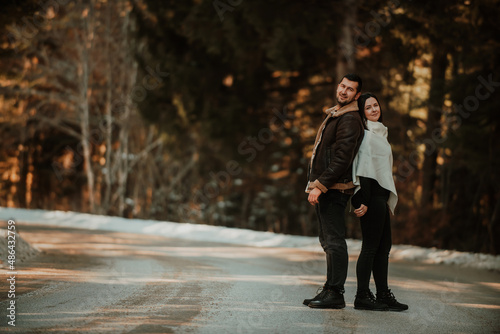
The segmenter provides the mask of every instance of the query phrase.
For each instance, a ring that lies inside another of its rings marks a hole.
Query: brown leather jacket
[[[336,106],[325,111],[328,114],[320,128],[317,135],[313,151],[313,155],[309,167],[307,192],[317,187],[324,193],[331,189],[347,190],[355,187],[352,182],[352,163],[362,141],[364,134],[364,127],[360,116],[358,112],[357,101],[354,101],[349,104],[340,108]]]

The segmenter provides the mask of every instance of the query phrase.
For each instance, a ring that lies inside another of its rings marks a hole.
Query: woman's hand
[[[361,204],[361,206],[357,209],[354,210],[354,214],[355,213],[357,217],[361,217],[366,214],[366,213],[368,209],[367,205]]]

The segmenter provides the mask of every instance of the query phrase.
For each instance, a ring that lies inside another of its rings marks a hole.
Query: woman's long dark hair
[[[361,117],[366,128],[367,119],[365,115],[364,108],[365,108],[366,100],[372,97],[376,99],[380,109],[380,116],[378,120],[378,122],[383,122],[383,115],[379,100],[378,99],[374,94],[368,92],[363,94],[359,97],[357,101],[358,103],[358,111]]]

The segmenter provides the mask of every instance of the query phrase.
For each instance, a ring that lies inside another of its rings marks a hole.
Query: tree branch
[[[63,132],[78,139],[78,140],[82,140],[83,136],[79,133],[70,127],[64,125],[56,120],[55,120],[38,114],[34,116],[35,119],[39,119],[42,122],[46,123]]]

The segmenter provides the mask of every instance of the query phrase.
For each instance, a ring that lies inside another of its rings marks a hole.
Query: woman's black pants
[[[390,214],[388,209],[386,196],[375,196],[371,198],[366,214],[360,218],[362,234],[362,248],[358,259],[356,268],[357,282],[357,291],[361,292],[369,290],[369,284],[372,271],[378,293],[388,289],[388,265],[389,253],[392,245],[390,221]]]

